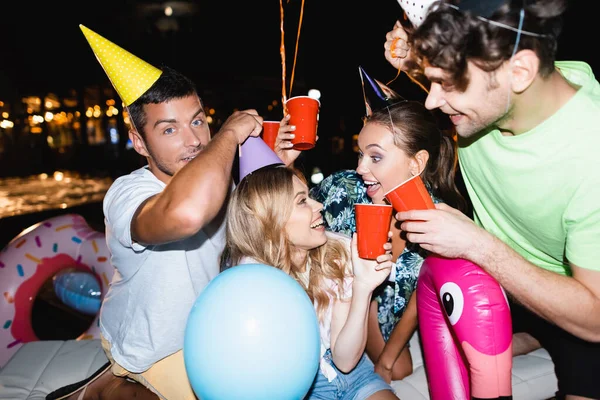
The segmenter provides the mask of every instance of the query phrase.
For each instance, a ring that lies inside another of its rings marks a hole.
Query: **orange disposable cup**
[[[366,259],[375,259],[380,255],[385,254],[384,245],[388,240],[393,207],[391,205],[383,204],[355,204],[355,211],[357,238],[357,244],[359,256]]]
[[[294,132],[295,137],[290,141],[294,146],[293,148],[297,150],[307,150],[311,149],[315,146],[320,104],[319,100],[306,96],[298,96],[288,99],[285,104],[287,112],[290,116],[289,124],[296,127]]]
[[[400,184],[385,194],[386,199],[390,202],[394,209],[399,212],[403,211],[429,209],[436,209],[432,199],[427,190],[419,174]]]
[[[280,125],[280,121],[263,121],[263,129],[261,135],[263,140],[271,149],[275,150],[275,144],[279,129]]]

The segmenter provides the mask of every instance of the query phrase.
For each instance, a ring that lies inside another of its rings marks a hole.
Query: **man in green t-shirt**
[[[588,65],[581,62],[555,62],[555,56],[566,0],[462,0],[457,7],[447,1],[432,6],[423,21],[408,35],[399,22],[386,36],[385,53],[387,61],[418,79],[425,77],[429,88],[425,105],[430,109],[439,109],[450,117],[459,138],[459,163],[473,207],[475,221],[447,205],[439,204],[436,210],[401,212],[396,215],[408,240],[442,256],[467,259],[478,265],[499,281],[510,296],[514,332],[525,332],[538,341],[551,354],[558,380],[558,398],[577,399],[587,398],[600,399],[598,376],[600,369],[600,157],[596,154],[600,146],[600,86]]]

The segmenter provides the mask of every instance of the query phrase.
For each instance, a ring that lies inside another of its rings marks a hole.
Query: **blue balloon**
[[[317,316],[313,305],[302,286],[287,274],[277,268],[261,264],[245,264],[230,268],[221,273],[208,284],[196,301],[188,317],[185,334],[183,352],[185,366],[191,385],[197,396],[203,400],[301,400],[310,388],[318,370],[320,358],[320,336]]]
[[[53,278],[53,285],[55,293],[60,300],[66,305],[87,315],[96,315],[100,309],[102,300],[101,295],[101,288],[99,283],[95,276],[91,273],[77,271],[79,272],[65,272],[57,274]]]

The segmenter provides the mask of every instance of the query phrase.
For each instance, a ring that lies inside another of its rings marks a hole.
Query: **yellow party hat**
[[[81,24],[79,25],[99,62],[116,90],[126,106],[130,105],[148,90],[161,75],[162,71],[144,61],[118,46]]]

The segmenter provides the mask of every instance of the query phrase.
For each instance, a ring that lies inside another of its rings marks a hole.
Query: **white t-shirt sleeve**
[[[131,235],[131,223],[135,213],[142,203],[151,197],[161,192],[164,188],[164,184],[155,178],[149,179],[142,174],[132,174],[121,177],[116,180],[106,193],[103,206],[106,226],[110,230],[113,237],[124,247],[131,248],[135,251],[143,251],[146,247],[138,243],[133,242]]]

